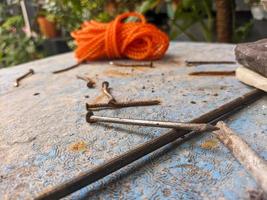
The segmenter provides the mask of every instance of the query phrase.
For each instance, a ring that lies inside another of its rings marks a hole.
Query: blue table
[[[101,83],[108,80],[115,98],[122,101],[130,100],[159,99],[163,102],[158,106],[139,107],[99,111],[97,115],[132,118],[180,121],[188,121],[221,105],[251,90],[251,88],[241,83],[232,76],[203,77],[189,76],[189,72],[208,70],[234,70],[238,64],[228,65],[204,65],[192,67],[186,67],[184,60],[221,60],[234,61],[233,45],[196,43],[183,43],[173,42],[163,60],[154,62],[155,68],[135,67],[118,67],[110,65],[108,61],[92,62],[61,74],[51,74],[52,71],[66,67],[76,62],[72,53],[52,57],[0,70],[0,199],[27,199],[35,196],[45,189],[59,184],[77,175],[133,148],[151,139],[167,132],[169,129],[154,128],[124,125],[100,124],[88,124],[85,120],[85,102],[106,102],[107,100],[101,91]],[[225,199],[243,199],[248,197],[248,190],[257,189],[257,185],[253,179],[222,144],[210,133],[204,133],[186,142],[175,142],[113,174],[67,197],[66,199]],[[254,150],[265,159],[267,159],[267,96],[227,119],[226,123],[251,145]],[[13,82],[17,77],[26,72],[30,68],[34,69],[36,74],[22,81],[21,86],[17,88],[13,87]],[[86,74],[96,81],[96,89],[88,89],[85,82],[77,79],[76,75]]]

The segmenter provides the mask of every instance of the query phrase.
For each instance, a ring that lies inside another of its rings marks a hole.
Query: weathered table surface
[[[98,124],[91,125],[85,122],[85,102],[103,102],[107,101],[101,92],[101,84],[104,80],[109,81],[114,95],[118,100],[157,99],[162,100],[162,105],[156,106],[100,111],[98,115],[153,119],[187,121],[202,114],[247,92],[251,89],[239,82],[233,77],[196,77],[188,76],[189,72],[200,70],[234,70],[238,65],[206,65],[194,67],[186,67],[183,61],[187,59],[196,60],[234,60],[233,50],[234,46],[230,45],[186,43],[172,43],[166,56],[163,60],[155,62],[155,68],[128,68],[112,66],[106,61],[89,63],[67,72],[55,75],[52,71],[63,68],[75,63],[72,53],[65,54],[25,64],[19,66],[0,70],[0,199],[26,199],[31,198],[46,188],[57,185],[107,160],[168,131],[164,129],[124,125]],[[240,164],[232,157],[228,150],[209,133],[205,133],[189,141],[168,145],[155,154],[146,157],[100,181],[71,195],[66,199],[178,199],[239,199],[248,197],[247,190],[252,189],[257,189],[256,183]],[[267,97],[265,97],[231,117],[227,121],[228,125],[232,128],[258,152],[263,158],[267,159]],[[97,88],[88,90],[84,81],[76,79],[76,75],[87,74],[97,81]],[[17,88],[13,87],[14,80],[30,68],[34,68],[36,74],[22,81],[21,86]]]

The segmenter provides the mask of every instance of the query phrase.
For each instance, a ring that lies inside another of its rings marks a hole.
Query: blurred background
[[[236,43],[249,41],[253,41],[267,37],[267,13],[263,8],[259,0],[142,0],[40,0],[1,0],[0,7],[0,68],[12,66],[33,60],[70,51],[75,47],[70,36],[70,32],[78,28],[83,21],[92,19],[104,22],[110,21],[118,14],[127,11],[137,11],[143,13],[149,21],[168,33],[171,39],[179,41],[208,42],[213,42]]]

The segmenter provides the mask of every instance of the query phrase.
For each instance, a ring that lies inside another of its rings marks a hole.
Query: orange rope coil
[[[118,16],[112,21],[108,23],[102,23],[94,21],[87,21],[83,23],[81,29],[72,32],[71,35],[75,40],[77,47],[75,51],[75,54],[79,62],[97,60],[107,58],[111,59],[118,58],[128,58],[136,60],[154,60],[162,58],[169,47],[169,39],[167,35],[152,24],[147,23],[145,17],[138,13],[131,12],[129,13],[125,13]],[[137,22],[124,22],[122,21],[130,17],[136,17],[140,20]]]

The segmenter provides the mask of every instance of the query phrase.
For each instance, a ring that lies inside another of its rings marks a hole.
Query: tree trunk
[[[217,41],[219,42],[226,43],[230,43],[232,40],[232,35],[233,31],[232,20],[233,15],[232,10],[232,0],[216,0],[216,8],[217,12],[216,17],[216,23],[217,37]]]

